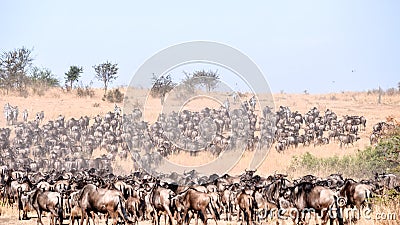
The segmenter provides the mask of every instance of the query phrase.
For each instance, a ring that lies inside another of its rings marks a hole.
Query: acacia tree
[[[208,71],[203,70],[199,71],[195,71],[192,76],[192,77],[196,79],[196,83],[204,86],[208,92],[209,92],[215,88],[219,82],[219,76],[218,71],[214,71],[210,70]]]
[[[118,64],[112,64],[111,62],[107,61],[107,62],[97,65],[93,66],[94,69],[96,73],[96,77],[98,80],[103,82],[104,86],[104,95],[106,95],[108,86],[108,84],[117,78],[117,73],[119,68],[118,67],[117,68]]]
[[[72,90],[73,84],[73,82],[78,81],[79,78],[81,73],[83,72],[83,69],[84,68],[73,65],[75,66],[70,66],[69,72],[65,73],[65,82],[70,84],[68,90]]]
[[[31,55],[32,50],[26,48],[25,46],[21,48],[12,50],[13,51],[3,52],[0,57],[0,83],[1,87],[7,89],[7,95],[10,89],[17,89],[18,91],[22,91],[26,89],[26,86],[29,80],[27,74],[28,71],[32,63],[33,59]]]
[[[191,74],[185,71],[183,71],[185,77],[182,81],[183,90],[188,94],[193,94],[195,91],[196,81],[191,75]]]
[[[164,76],[159,77],[161,78],[157,78],[154,73],[152,79],[152,81],[153,87],[152,85],[151,91],[150,93],[152,97],[159,97],[162,105],[164,104],[164,100],[167,93],[171,91],[176,85],[177,84],[173,82],[170,75]]]
[[[51,87],[59,86],[59,81],[55,76],[50,69],[46,68],[41,68],[34,66],[36,67],[33,67],[31,72],[30,79],[33,85],[42,85],[46,86]]]

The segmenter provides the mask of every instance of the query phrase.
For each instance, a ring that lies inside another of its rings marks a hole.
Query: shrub
[[[103,96],[103,102],[106,99],[108,102],[115,103],[121,103],[123,101],[124,97],[124,96],[121,91],[118,88],[113,90],[108,91],[107,96],[106,94],[105,98]]]
[[[334,156],[326,158],[320,158],[311,154],[308,152],[302,155],[293,158],[289,170],[291,172],[295,172],[299,169],[305,170],[308,172],[319,173],[328,175],[332,171],[343,171],[343,175],[362,179],[370,177],[376,172],[380,173],[384,172],[388,172],[396,174],[400,174],[400,159],[399,154],[400,150],[400,130],[399,128],[384,139],[380,141],[376,147],[372,147],[370,146],[365,149],[358,152],[354,155],[345,156],[340,158],[338,156]]]
[[[92,98],[95,94],[94,90],[88,85],[87,85],[84,87],[81,86],[77,87],[76,92],[77,90],[77,96],[80,97],[88,97]]]
[[[29,95],[29,94],[28,90],[24,89],[22,89],[18,91],[18,95],[21,97],[27,98]]]
[[[394,88],[390,88],[386,90],[385,94],[391,96],[398,94],[398,90]]]
[[[133,106],[134,109],[143,109],[143,104],[141,103],[137,100],[136,100]]]
[[[43,86],[44,85],[34,84],[36,85],[32,85],[32,90],[34,95],[35,94],[39,96],[43,96],[45,93],[46,90],[47,92],[47,87]]]

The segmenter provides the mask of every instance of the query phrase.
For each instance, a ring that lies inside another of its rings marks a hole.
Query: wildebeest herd
[[[112,171],[111,163],[117,156],[123,160],[130,156],[138,168],[154,167],[162,158],[179,153],[182,149],[190,151],[191,155],[197,155],[199,151],[206,151],[217,157],[223,151],[233,149],[244,149],[251,150],[270,147],[275,143],[275,149],[280,152],[299,145],[322,145],[336,140],[342,146],[349,146],[359,139],[358,134],[360,130],[365,130],[366,120],[364,116],[345,116],[341,119],[329,109],[322,113],[315,107],[303,115],[297,112],[293,112],[287,107],[281,106],[277,112],[272,112],[271,107],[265,107],[259,115],[255,112],[255,102],[250,99],[237,108],[221,107],[217,109],[204,108],[200,112],[185,110],[179,113],[173,112],[167,115],[162,112],[156,121],[151,124],[143,120],[141,109],[135,109],[131,112],[122,114],[120,108],[116,106],[114,112],[109,112],[102,116],[98,115],[92,118],[83,115],[78,119],[72,118],[66,119],[61,115],[56,119],[43,122],[44,112],[37,113],[35,119],[27,121],[27,111],[23,121],[18,123],[16,115],[11,127],[0,128],[0,135],[1,163],[12,169],[21,169],[33,171],[64,170],[71,171],[89,167],[99,170],[107,170]],[[96,158],[91,158],[94,149],[105,149],[108,153]],[[11,107],[8,103],[5,107],[5,114],[9,116]]]
[[[115,224],[119,222],[129,224],[150,220],[155,224],[160,224],[162,214],[166,223],[173,224],[190,223],[191,217],[200,218],[206,225],[208,219],[213,218],[217,224],[220,220],[230,221],[237,220],[247,224],[274,221],[292,220],[296,223],[304,222],[307,214],[316,213],[324,225],[329,219],[342,224],[347,220],[354,219],[361,215],[361,210],[371,207],[371,197],[375,194],[381,194],[386,190],[392,189],[400,191],[400,179],[392,174],[376,174],[373,179],[358,181],[348,178],[344,178],[339,174],[333,174],[325,178],[316,177],[312,175],[307,175],[298,179],[290,180],[284,174],[276,174],[265,177],[255,175],[254,171],[247,171],[241,175],[233,176],[226,174],[220,176],[216,174],[206,177],[199,175],[193,170],[182,175],[174,174],[166,175],[156,178],[143,171],[137,171],[127,176],[117,176],[109,172],[101,172],[94,169],[87,169],[76,172],[27,172],[2,169],[2,200],[4,207],[18,207],[19,219],[28,219],[28,211],[35,211],[40,225],[43,212],[49,212],[52,225],[56,219],[60,225],[68,218],[71,225],[77,220],[82,225],[84,221],[98,221],[100,216],[107,220],[110,216]],[[179,185],[175,183],[165,181],[172,177],[176,179],[190,180],[187,185]],[[351,207],[356,207],[353,214],[344,213]]]
[[[28,112],[24,110],[22,122],[18,120],[18,108],[7,104],[4,108],[8,126],[0,129],[0,148],[1,182],[3,202],[9,207],[17,206],[22,215],[21,219],[26,218],[28,209],[36,212],[40,223],[42,212],[50,212],[51,220],[58,218],[60,225],[63,219],[68,217],[73,224],[75,218],[81,218],[81,225],[85,218],[95,220],[101,214],[113,218],[115,223],[119,220],[129,223],[144,220],[151,220],[160,223],[159,215],[164,214],[170,224],[187,222],[194,215],[205,220],[209,213],[216,221],[222,218],[228,220],[235,217],[248,223],[262,221],[261,213],[271,213],[271,209],[285,209],[293,207],[299,210],[314,208],[317,212],[349,205],[355,205],[359,208],[370,197],[369,193],[387,188],[399,189],[398,178],[392,175],[377,175],[373,180],[357,182],[350,179],[344,179],[338,174],[322,179],[310,175],[298,180],[289,180],[283,175],[261,177],[249,171],[240,176],[220,175],[203,176],[193,171],[182,174],[160,174],[156,177],[144,172],[159,162],[161,158],[180,153],[181,149],[190,150],[192,155],[197,155],[199,151],[207,151],[217,156],[223,151],[235,148],[244,148],[248,150],[269,147],[275,144],[275,149],[280,152],[299,145],[319,145],[337,141],[341,147],[350,145],[359,139],[358,133],[366,128],[366,119],[362,116],[345,116],[341,119],[329,109],[322,113],[315,107],[303,115],[281,106],[276,113],[269,107],[265,107],[259,116],[255,111],[255,101],[253,97],[238,108],[230,109],[229,103],[218,109],[205,108],[198,112],[184,110],[180,113],[160,114],[156,122],[151,124],[143,120],[141,109],[135,109],[131,112],[122,114],[121,108],[115,106],[114,112],[108,112],[103,116],[72,118],[66,119],[61,115],[54,120],[44,121],[44,112],[38,112],[34,120],[28,121]],[[124,177],[113,174],[112,162],[118,158],[126,159],[132,157],[136,170]],[[360,199],[354,199],[354,185],[362,185],[357,189],[369,194]],[[373,134],[381,134],[387,126],[383,123],[373,129]],[[107,153],[95,158],[91,154],[97,149],[106,150]],[[321,193],[327,194],[317,206],[313,204]],[[173,182],[167,182],[173,180],[185,185],[180,186]]]

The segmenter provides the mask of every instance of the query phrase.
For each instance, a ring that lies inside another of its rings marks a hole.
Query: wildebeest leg
[[[252,225],[252,213],[250,209],[247,209],[247,218],[248,222],[247,223],[248,225]]]
[[[203,224],[206,225],[207,225],[207,214],[205,208],[204,208],[202,209],[201,210],[202,215],[203,219],[202,217],[203,220]],[[197,213],[197,217],[199,217],[199,213]],[[197,221],[196,224],[197,225]]]
[[[75,214],[71,213],[69,220],[70,218],[70,224],[73,225],[74,225],[75,221]],[[79,225],[79,222],[78,223]]]
[[[245,208],[242,212],[242,224],[245,224],[249,225],[248,222],[248,218],[246,217],[248,217],[246,213],[246,212]]]
[[[86,210],[82,209],[81,208],[82,216],[80,225],[83,225],[85,218],[86,220],[86,225],[90,224],[89,223],[89,214]]]
[[[18,209],[18,219],[21,220],[20,209]]]
[[[159,221],[160,219],[160,212],[156,210],[154,214],[155,214],[154,218],[155,216],[155,225],[160,225]]]
[[[202,219],[202,220],[204,224],[204,220],[200,217],[199,213],[200,215],[200,212],[197,212],[193,210],[192,212],[193,214],[189,217],[190,219],[194,217],[195,217],[195,225],[198,225],[198,221],[199,217]],[[187,223],[190,224],[190,222]]]
[[[211,214],[213,219],[215,220],[216,224],[216,225],[218,224],[217,221],[217,215],[214,213],[218,213],[217,211],[212,204],[211,200],[208,208],[208,210],[209,210]],[[207,218],[206,213],[204,216],[206,220]]]
[[[41,220],[42,213],[40,209],[35,210],[37,211],[38,219],[37,220],[37,224],[39,224],[43,225],[43,224]]]
[[[55,218],[59,217],[56,215],[58,215],[56,211],[54,210],[56,209],[51,209],[49,210],[50,212],[50,218],[51,224],[55,225],[53,224],[55,224]]]
[[[229,221],[228,210],[226,205],[224,206],[223,207],[223,211],[225,214],[225,220],[228,221]]]
[[[171,212],[167,207],[166,214],[165,216],[169,215],[168,216],[169,220],[169,224],[172,225],[173,225],[173,217]]]
[[[326,225],[328,220],[328,211],[324,210],[322,211],[321,212],[321,223],[322,225]]]
[[[106,225],[108,225],[109,214],[107,213],[102,216],[105,216],[105,219],[106,220],[105,223]],[[100,216],[99,216],[100,217]],[[100,218],[99,219],[100,219]]]
[[[244,214],[243,216],[244,212],[242,209],[239,209],[237,216],[237,221],[241,221],[241,224],[245,223],[244,222]]]
[[[110,217],[111,217],[113,221],[113,225],[117,225],[118,221],[118,213],[116,212],[112,213],[108,213]],[[106,224],[108,224],[108,216],[105,218],[107,218],[106,220]]]
[[[185,208],[183,213],[182,220],[182,224],[184,225],[185,223],[188,212],[188,210],[189,209]],[[191,223],[190,222],[190,219],[188,219],[187,224]]]
[[[28,211],[27,207],[26,209],[23,209],[23,218],[21,219],[25,220],[28,220],[28,216],[27,215]]]

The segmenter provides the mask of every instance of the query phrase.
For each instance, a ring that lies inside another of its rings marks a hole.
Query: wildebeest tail
[[[132,220],[127,213],[125,209],[124,205],[122,201],[122,197],[120,196],[118,196],[118,205],[117,210],[118,210],[120,215],[124,218],[124,220],[129,222],[133,222]]]
[[[23,210],[23,206],[21,198],[22,196],[22,188],[20,187],[18,187],[17,190],[18,206],[18,210]]]
[[[334,196],[334,203],[336,208],[337,216],[338,221],[339,225],[343,225],[344,224],[342,215],[341,214],[341,210],[342,204],[339,204],[339,201],[343,201],[341,200],[344,199],[344,198],[336,196],[335,194]]]
[[[217,220],[220,220],[220,216],[219,213],[214,204],[214,201],[212,197],[208,197],[210,198],[210,205],[211,209],[210,211],[212,210],[214,213]]]
[[[17,201],[18,205],[18,216],[19,220],[21,220],[20,211],[21,210],[23,210],[23,206],[21,198],[22,194],[22,189],[23,188],[19,187],[17,189],[17,199],[18,203]]]
[[[58,208],[57,212],[59,221],[60,221],[60,225],[62,225],[63,217],[63,195],[61,194],[59,198],[57,195],[58,201]]]
[[[371,198],[373,197],[372,192],[369,190],[365,190],[365,201],[366,205],[370,210],[372,207]]]

